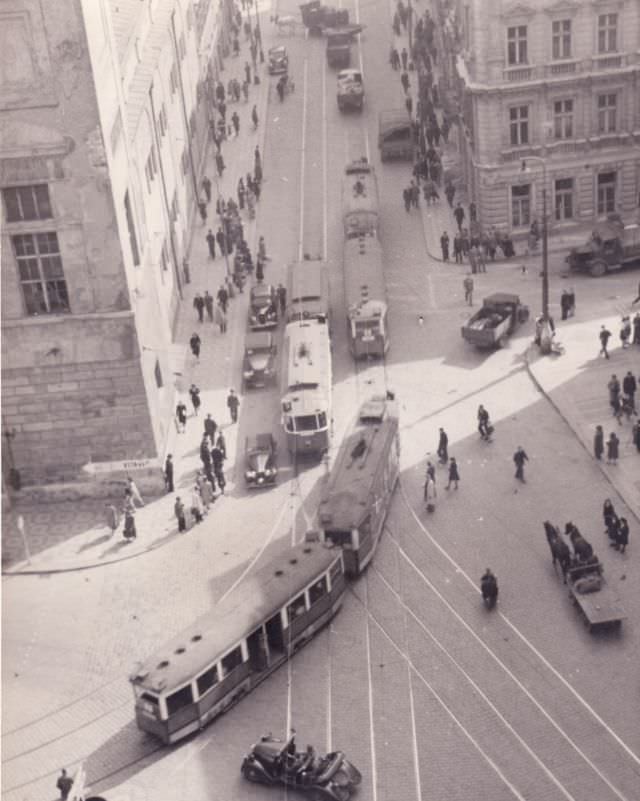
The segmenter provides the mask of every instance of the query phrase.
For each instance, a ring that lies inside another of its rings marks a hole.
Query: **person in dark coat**
[[[209,229],[206,238],[210,256],[211,260],[216,258],[216,237],[213,233],[211,229]]]
[[[190,387],[189,392],[191,399],[194,411],[195,416],[198,416],[198,412],[201,404],[200,394],[200,390],[193,382]]]
[[[232,423],[236,423],[238,418],[238,411],[240,403],[238,398],[233,389],[230,389],[229,393],[227,397],[227,406],[229,410]]]
[[[199,359],[201,344],[201,340],[197,333],[194,332],[189,340],[192,353],[197,359]],[[203,302],[203,308],[204,306],[204,299]]]
[[[450,240],[447,231],[444,231],[440,238],[440,242],[442,254],[443,261],[449,261],[449,244]]]
[[[439,460],[441,464],[446,464],[448,460],[448,437],[446,433],[443,428],[439,428],[439,440],[438,444],[437,453]]]
[[[202,180],[202,187],[205,194],[207,203],[211,202],[212,193],[211,189],[212,187],[211,180],[205,175]]]
[[[176,427],[178,433],[185,433],[186,428],[187,416],[187,407],[181,399],[176,406]]]
[[[597,425],[596,430],[594,436],[594,442],[593,446],[594,450],[594,455],[597,460],[601,460],[602,456],[604,452],[604,437],[603,430],[601,425]]]
[[[619,439],[615,433],[611,432],[609,438],[607,442],[607,463],[610,464],[617,465],[617,461],[619,457]]]
[[[56,787],[60,794],[61,801],[66,801],[68,798],[73,785],[73,780],[68,775],[66,769],[62,768],[61,774],[56,783]]]
[[[215,156],[216,167],[219,177],[222,177],[224,170],[226,166],[221,152],[217,152]]]
[[[205,435],[209,437],[212,443],[214,442],[216,431],[218,427],[215,421],[211,416],[211,414],[207,414],[207,416],[204,422],[204,431]]]
[[[211,459],[210,446],[211,444],[209,438],[206,433],[204,433],[200,445],[199,451],[199,455],[203,465],[203,467],[206,471],[208,467],[211,467]]]
[[[617,534],[616,542],[614,547],[622,553],[624,553],[628,544],[629,534],[629,526],[626,518],[620,516]]]
[[[631,371],[628,371],[623,379],[622,386],[623,393],[628,397],[634,414],[636,410],[635,405],[635,394],[637,390],[637,383],[635,378]]]
[[[168,454],[165,461],[164,474],[165,486],[167,493],[174,493],[174,467],[172,459],[172,454]]]
[[[229,295],[227,289],[222,284],[218,291],[217,295],[217,299],[223,310],[226,314]]]
[[[466,215],[464,210],[459,201],[453,212],[459,231],[463,231],[462,230],[463,223]]]
[[[123,508],[124,524],[123,537],[127,542],[136,538],[137,534],[135,522],[135,516],[136,510],[130,490],[126,489],[125,492],[125,500]]]
[[[193,307],[197,310],[198,320],[202,324],[204,317],[204,309],[205,305],[204,300],[199,291],[195,296],[193,302]]]
[[[251,116],[252,121],[253,123],[254,129],[255,131],[258,127],[259,119],[257,109],[258,108],[254,105],[252,109]]]
[[[213,322],[213,298],[208,291],[205,291],[204,301],[208,319],[211,322]]]
[[[178,524],[178,532],[184,532],[187,528],[186,521],[185,508],[184,504],[179,496],[175,499],[174,508],[174,514],[177,520]]]
[[[610,359],[607,348],[608,342],[611,336],[611,332],[602,324],[599,336],[601,347],[598,355],[604,355],[606,359]]]
[[[605,533],[609,532],[612,519],[616,516],[614,507],[610,499],[606,498],[603,504],[603,518],[605,529]]]
[[[519,446],[513,456],[513,460],[516,465],[516,470],[515,477],[519,480],[524,483],[525,482],[524,473],[524,466],[526,461],[528,461],[528,457],[522,446]]]
[[[217,475],[218,472],[223,469],[223,465],[225,457],[223,451],[216,445],[211,449],[210,454],[214,472]]]
[[[199,212],[202,220],[203,226],[206,222],[207,218],[207,203],[203,200],[198,202],[198,206]]]
[[[227,457],[226,441],[224,435],[221,431],[215,441],[215,447],[221,452],[223,456],[224,461]]]
[[[458,483],[460,479],[457,463],[455,458],[452,456],[449,462],[448,483],[445,488],[445,489],[449,490],[453,482],[454,484],[454,489],[458,490]]]

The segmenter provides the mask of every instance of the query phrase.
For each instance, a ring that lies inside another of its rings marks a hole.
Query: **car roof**
[[[278,46],[271,47],[268,52],[271,56],[271,54],[276,55],[281,54],[285,55],[287,51],[286,50],[285,46],[281,45],[276,45]]]
[[[268,284],[255,284],[251,289],[251,296],[258,296],[256,297],[265,296],[269,296],[274,293],[274,289],[272,285]]]
[[[271,348],[273,345],[273,336],[271,332],[267,331],[250,331],[246,333],[245,346],[245,350],[260,348]]]

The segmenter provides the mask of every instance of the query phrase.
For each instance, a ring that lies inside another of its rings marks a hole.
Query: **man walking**
[[[199,360],[200,350],[201,344],[201,340],[197,333],[194,332],[189,340],[192,353],[197,360]],[[204,306],[204,300],[203,303]]]
[[[526,461],[528,461],[528,457],[522,446],[519,446],[513,456],[514,463],[516,464],[516,469],[515,478],[525,483],[524,472],[524,466]]]
[[[601,344],[601,348],[598,355],[604,355],[606,359],[610,358],[608,353],[607,346],[609,340],[611,336],[611,332],[602,324],[599,335],[599,339]]]
[[[126,490],[128,490],[133,501],[141,507],[145,505],[139,490],[134,480],[131,476],[127,476],[126,483]]]
[[[203,322],[204,308],[205,304],[203,298],[199,292],[197,292],[194,298],[193,303],[193,307],[197,310],[198,320],[201,324]]]
[[[458,483],[460,479],[457,463],[455,458],[451,457],[449,461],[449,465],[448,482],[445,489],[450,490],[452,482],[454,485],[454,489],[457,490],[458,488]]]
[[[232,423],[236,423],[238,418],[238,410],[240,403],[238,398],[233,389],[230,389],[229,393],[227,397],[227,406],[229,410]]]
[[[253,123],[254,129],[255,130],[257,130],[259,121],[259,119],[257,109],[255,104],[252,109],[251,118]]]
[[[206,238],[210,256],[210,258],[215,260],[216,256],[216,237],[213,233],[211,229],[209,229]]]
[[[636,412],[635,401],[635,394],[637,390],[637,383],[635,378],[631,371],[628,371],[623,379],[622,388],[624,393],[629,399],[631,407],[634,413]]]
[[[211,441],[213,444],[217,428],[217,425],[215,421],[211,416],[211,414],[207,414],[207,416],[204,421],[204,432],[206,436],[210,438]]]
[[[443,261],[447,262],[449,259],[449,246],[450,240],[447,231],[444,231],[440,239],[440,243],[441,247]]]
[[[184,504],[179,496],[177,496],[174,505],[174,513],[178,523],[178,531],[183,533],[187,529],[185,512],[185,508]]]
[[[207,315],[209,322],[213,322],[213,298],[208,291],[205,291],[204,301]]]
[[[239,134],[240,124],[240,119],[237,111],[234,111],[231,117],[231,121],[235,132],[236,138]]]
[[[446,433],[443,428],[439,428],[439,439],[437,451],[437,454],[439,458],[439,462],[442,464],[446,464],[448,460],[448,437]]]
[[[222,284],[218,290],[217,297],[218,301],[223,311],[226,314],[229,295],[227,289]]]
[[[174,491],[174,467],[172,459],[172,454],[168,454],[165,461],[164,472],[165,487],[168,494],[173,493]]]
[[[455,188],[450,180],[448,180],[445,186],[445,195],[450,207],[453,208],[453,201],[455,194]]]
[[[193,382],[190,387],[189,392],[195,416],[198,416],[199,409],[201,404],[200,393],[200,389]]]
[[[187,408],[183,400],[180,400],[176,406],[176,425],[177,433],[185,433],[186,429],[187,415]]]
[[[66,801],[68,798],[73,785],[73,780],[67,775],[67,771],[63,767],[61,774],[56,783],[56,787],[60,793],[60,797],[61,801]]]
[[[203,227],[206,223],[207,217],[207,203],[203,200],[198,201],[198,207],[199,211],[202,221]]]
[[[458,202],[455,208],[453,213],[458,226],[459,231],[462,231],[462,228],[465,217],[465,212],[462,207],[460,202]]]
[[[473,299],[472,301],[474,287],[474,283],[472,278],[470,274],[468,274],[463,281],[464,293],[465,302],[467,302],[469,306],[473,306]]]
[[[202,180],[202,187],[205,194],[207,203],[211,202],[212,192],[211,190],[212,186],[210,179],[205,175]]]

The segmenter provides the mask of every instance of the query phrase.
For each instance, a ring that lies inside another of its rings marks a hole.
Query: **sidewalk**
[[[253,170],[255,146],[259,144],[264,174],[261,199],[257,204],[255,220],[249,220],[246,210],[241,213],[246,239],[253,255],[257,249],[261,205],[270,199],[269,165],[264,162],[264,142],[270,86],[266,62],[258,65],[259,85],[251,84],[248,102],[231,103],[227,98],[227,120],[235,110],[241,119],[239,136],[222,142],[222,151],[226,166],[222,179],[216,179],[215,146],[210,140],[203,173],[212,180],[212,196],[205,225],[196,213],[190,235],[190,283],[183,285],[183,299],[179,307],[174,346],[184,348],[184,362],[176,389],[173,407],[182,397],[190,413],[185,434],[178,434],[172,420],[165,453],[160,455],[162,465],[168,452],[173,456],[176,493],[155,499],[136,512],[137,538],[128,544],[121,536],[122,524],[112,539],[104,519],[105,498],[40,505],[20,503],[4,513],[2,544],[3,572],[7,574],[67,571],[95,567],[130,558],[162,546],[178,534],[173,509],[176,494],[180,494],[187,507],[196,472],[201,468],[199,453],[204,419],[209,412],[225,435],[227,450],[225,473],[228,493],[233,491],[237,426],[230,424],[225,400],[231,387],[239,393],[240,365],[248,302],[248,286],[229,301],[227,333],[221,335],[217,326],[210,322],[199,323],[193,300],[196,293],[208,291],[215,296],[226,275],[225,260],[216,247],[216,260],[211,260],[205,237],[209,228],[216,232],[219,222],[215,209],[217,195],[236,198],[237,180]],[[242,33],[240,55],[227,57],[221,79],[225,86],[234,77],[244,81],[244,61],[251,63],[249,44]],[[201,389],[200,417],[194,417],[188,390],[192,382]],[[196,362],[187,343],[193,332],[197,332],[202,340],[200,359]],[[267,12],[263,10],[261,17],[264,53],[268,50],[269,27]],[[18,515],[23,517],[25,536],[32,557],[27,562],[24,543],[17,526]],[[255,103],[259,118],[258,130],[254,131],[250,115]],[[122,495],[111,500],[120,511]],[[212,508],[211,515],[225,502],[223,497]]]

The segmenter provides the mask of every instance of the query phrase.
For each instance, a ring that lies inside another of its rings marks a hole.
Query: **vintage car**
[[[287,73],[288,71],[288,56],[286,48],[281,45],[269,48],[268,55],[268,73],[271,75]]]
[[[276,445],[274,438],[270,433],[263,433],[245,438],[245,481],[248,488],[259,488],[275,484],[277,476]]]
[[[276,288],[269,284],[257,284],[251,288],[248,318],[249,328],[253,330],[257,330],[277,327],[278,323],[278,300]]]
[[[267,331],[249,331],[246,336],[243,363],[243,387],[262,387],[275,382],[277,373],[275,362],[277,350],[273,340],[273,335]]]
[[[362,74],[359,70],[353,69],[346,69],[339,72],[337,78],[337,102],[339,110],[352,109],[362,110],[364,101],[364,87]]]
[[[308,793],[311,798],[341,801],[348,801],[354,789],[361,781],[361,774],[345,757],[339,750],[320,757],[310,745],[305,752],[295,752],[294,734],[285,743],[268,734],[258,743],[253,745],[248,755],[244,758],[241,769],[242,775],[251,782],[273,785],[283,785]]]

